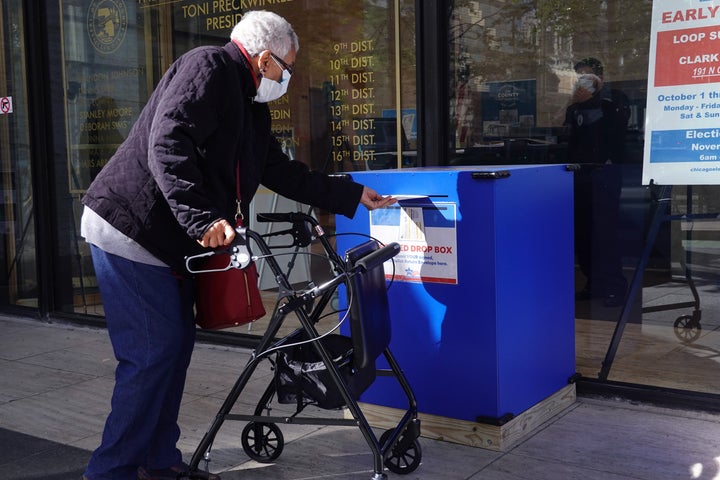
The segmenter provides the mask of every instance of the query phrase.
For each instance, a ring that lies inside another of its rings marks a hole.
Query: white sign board
[[[720,184],[720,0],[654,0],[653,5],[645,134],[643,184],[680,185]]]
[[[385,263],[386,277],[396,281],[434,283],[457,284],[457,205],[453,203],[431,203],[427,201],[414,202],[409,198],[387,208],[370,211],[370,235],[384,244],[396,242],[400,245],[400,251],[392,260]]]

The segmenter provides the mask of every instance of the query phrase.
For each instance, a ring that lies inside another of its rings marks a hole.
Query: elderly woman
[[[92,183],[83,200],[82,234],[91,245],[93,261],[104,307],[109,335],[118,361],[111,413],[107,417],[101,445],[94,451],[83,477],[87,480],[173,479],[186,468],[176,444],[180,434],[177,418],[195,338],[192,280],[184,269],[184,257],[231,243],[235,234],[232,222],[237,209],[236,178],[240,178],[241,210],[247,217],[248,207],[260,183],[289,198],[352,217],[359,203],[370,209],[383,207],[396,201],[359,184],[326,176],[286,157],[271,132],[270,112],[266,103],[282,96],[287,90],[299,46],[297,37],[288,21],[268,11],[247,12],[232,31],[231,41],[222,47],[199,47],[181,56],[164,75],[126,139]]]

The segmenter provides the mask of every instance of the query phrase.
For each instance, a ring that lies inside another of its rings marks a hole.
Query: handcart
[[[653,222],[661,222],[678,220],[684,223],[688,228],[681,227],[685,232],[685,238],[686,242],[684,256],[680,256],[680,266],[684,271],[684,280],[689,288],[693,299],[689,301],[679,302],[663,305],[642,307],[642,313],[646,313],[682,309],[693,307],[692,313],[679,315],[674,322],[674,332],[678,340],[686,344],[694,342],[701,336],[702,330],[701,322],[702,312],[700,305],[700,297],[693,277],[693,273],[690,266],[692,262],[692,252],[693,228],[696,223],[705,220],[714,220],[718,218],[717,214],[693,213],[693,200],[692,185],[686,187],[686,214],[671,214],[671,194],[672,186],[662,186],[657,193],[658,198],[654,199],[656,209]],[[648,238],[646,249],[653,247],[654,238]]]
[[[248,421],[241,434],[242,448],[251,459],[266,463],[276,460],[284,449],[284,437],[278,424],[358,426],[373,455],[373,480],[387,479],[384,468],[399,474],[409,474],[419,466],[422,454],[419,442],[420,426],[414,393],[389,348],[391,330],[383,264],[400,252],[397,242],[382,247],[376,240],[368,240],[348,250],[344,258],[340,257],[316,219],[303,213],[258,214],[258,222],[288,222],[290,228],[281,232],[290,235],[297,250],[317,240],[333,268],[333,277],[319,285],[311,283],[299,290],[292,286],[264,238],[275,234],[261,235],[249,229],[238,227],[235,241],[228,249],[218,253],[230,253],[230,268],[245,268],[254,260],[264,258],[278,283],[278,299],[267,329],[194,453],[184,478],[195,479],[205,478],[199,467],[200,461],[208,459],[214,439],[225,420]],[[407,397],[408,407],[397,426],[384,432],[378,440],[357,402],[361,393],[373,383],[377,375],[394,376]],[[252,414],[231,413],[259,364],[264,361],[269,362],[276,373],[259,400]],[[348,310],[337,313],[349,323],[349,336],[318,332],[316,325],[343,284],[347,298]],[[300,415],[310,405],[324,409],[346,408],[352,418],[321,418]],[[283,338],[277,338],[278,331],[290,313],[297,317],[301,326]],[[295,405],[295,413],[283,416],[270,416],[273,402]],[[382,354],[390,369],[377,370],[376,361]],[[197,273],[193,264],[200,256],[187,258],[188,270]],[[258,249],[260,255],[254,255],[249,243]]]
[[[607,380],[619,346],[626,325],[629,319],[632,305],[635,300],[642,290],[643,275],[648,264],[652,250],[660,230],[660,226],[665,222],[679,220],[686,222],[691,222],[697,220],[709,220],[718,218],[718,214],[712,213],[692,214],[692,186],[687,187],[686,214],[671,214],[672,191],[673,185],[657,185],[651,182],[650,186],[653,197],[653,212],[643,251],[630,283],[623,307],[617,322],[598,377],[602,380]],[[642,313],[656,312],[691,307],[695,308],[691,313],[679,316],[673,324],[676,337],[685,344],[690,344],[701,336],[701,318],[700,297],[694,282],[690,266],[691,254],[689,244],[685,251],[685,260],[680,262],[685,271],[685,279],[691,291],[693,301],[673,303],[666,305],[642,307]],[[686,230],[686,239],[689,243],[692,239],[692,228]]]

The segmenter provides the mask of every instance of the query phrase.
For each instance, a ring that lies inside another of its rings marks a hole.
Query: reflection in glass
[[[706,392],[720,393],[717,330],[720,306],[715,299],[720,277],[720,230],[716,220],[665,222],[656,240],[650,247],[644,243],[658,192],[641,185],[651,5],[650,0],[589,2],[581,0],[541,1],[453,0],[449,26],[451,99],[449,123],[453,140],[450,164],[459,165],[547,163],[583,163],[576,176],[576,253],[581,253],[576,274],[576,298],[577,368],[586,377],[597,377],[623,304],[607,297],[613,287],[585,289],[588,273],[608,271],[619,254],[624,278],[612,285],[621,285],[630,280],[641,255],[650,248],[650,263],[642,278],[642,296],[629,305],[631,321],[626,327],[608,379]],[[572,99],[580,70],[575,70],[576,63],[592,57],[602,62],[602,103],[613,104],[615,113],[607,111],[602,114],[622,117],[615,131],[610,125],[600,137],[592,133],[593,109]],[[720,211],[718,186],[673,187],[671,207],[673,214],[708,214],[709,218]],[[700,314],[694,305],[692,287],[697,287]],[[700,316],[699,328],[681,320]]]
[[[3,267],[0,294],[2,303],[8,305],[38,306],[37,262],[35,244],[34,211],[29,135],[30,129],[25,82],[27,77],[25,61],[25,46],[23,32],[23,9],[20,1],[9,1],[0,8],[0,76],[5,80],[3,94],[8,95],[0,99],[0,180],[2,184],[2,207],[0,211],[0,234],[2,238],[0,257]]]
[[[368,0],[361,2],[345,0],[329,2],[307,2],[301,7],[293,1],[274,5],[271,9],[289,20],[300,37],[300,49],[288,95],[270,104],[274,131],[281,137],[283,148],[295,158],[317,169],[328,172],[362,170],[370,168],[398,168],[398,150],[413,150],[416,143],[415,100],[414,5],[411,1],[381,2]],[[233,10],[219,13],[199,6],[180,5],[173,7],[175,55],[202,44],[224,44],[238,12]],[[401,164],[408,166],[414,157],[403,155]],[[402,119],[400,127],[393,120],[399,114]],[[394,135],[387,129],[391,121],[394,126]],[[396,35],[400,35],[399,41],[400,49],[396,49]],[[403,94],[398,98],[397,81]],[[402,75],[397,75],[399,61]]]

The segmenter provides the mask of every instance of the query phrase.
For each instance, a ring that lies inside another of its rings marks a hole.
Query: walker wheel
[[[674,323],[674,331],[677,338],[684,343],[691,343],[698,339],[701,333],[701,326],[699,321],[692,315],[685,315],[678,317]]]
[[[249,422],[242,431],[241,438],[242,446],[246,454],[253,460],[263,463],[268,463],[273,461],[281,455],[284,447],[284,438],[279,427],[275,423]]]
[[[417,469],[421,462],[422,454],[421,448],[417,438],[413,439],[410,445],[405,446],[405,438],[406,432],[403,432],[392,449],[387,452],[384,462],[385,465],[391,472],[399,474],[408,474]],[[384,446],[387,440],[394,430],[388,430],[382,434],[379,440],[380,445]]]

